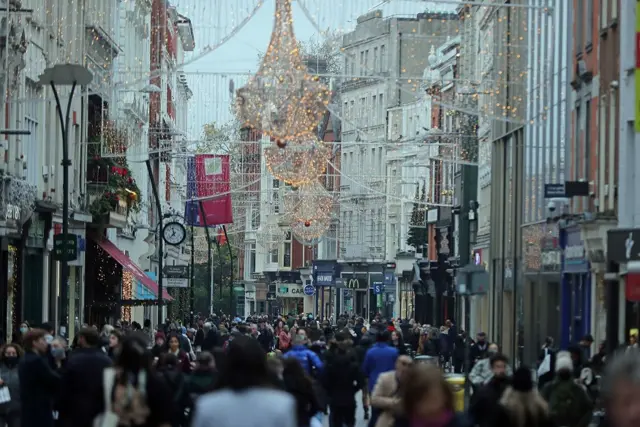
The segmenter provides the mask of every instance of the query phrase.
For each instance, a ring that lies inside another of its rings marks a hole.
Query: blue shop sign
[[[316,275],[316,280],[315,282],[317,286],[332,286],[334,278],[333,277],[333,272],[317,272]]]
[[[394,272],[385,272],[384,274],[384,278],[383,283],[384,281],[384,286],[394,286],[395,284],[395,276]]]
[[[589,264],[586,258],[584,243],[582,242],[579,230],[568,230],[566,236],[566,243],[563,250],[564,260],[564,264],[563,273],[585,273],[589,272]]]

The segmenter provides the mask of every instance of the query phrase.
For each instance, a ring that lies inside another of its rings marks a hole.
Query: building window
[[[600,28],[605,29],[608,25],[608,9],[610,1],[606,0],[601,0],[600,3]],[[612,2],[614,3],[618,0],[614,0]]]
[[[620,0],[612,0],[610,1],[611,7],[611,19],[613,20],[617,20],[618,18],[618,1]]]
[[[360,54],[360,61],[359,74],[360,76],[364,75],[364,51],[361,51]]]
[[[256,243],[252,244],[251,243],[250,252],[249,273],[252,274],[256,272]]]
[[[252,230],[256,230],[259,228],[260,224],[260,213],[258,209],[251,209],[251,228]]]
[[[364,74],[367,75],[371,74],[370,73],[369,60],[369,52],[368,48],[365,52],[364,66],[365,68]]]
[[[575,107],[574,122],[574,135],[573,140],[574,156],[573,163],[573,176],[574,180],[578,180],[580,178],[579,173],[579,162],[581,157],[580,152],[581,140],[580,136],[581,122],[581,110],[579,106]]]
[[[40,88],[30,81],[27,81],[26,88],[25,117],[25,126],[31,133],[22,139],[25,143],[23,148],[27,161],[26,178],[29,183],[36,185],[40,183],[42,155],[38,141],[39,137],[38,133],[39,117],[39,110],[41,94]],[[81,162],[75,162],[76,165]]]
[[[291,263],[292,235],[290,231],[287,231],[285,237],[285,241],[283,244],[283,254],[282,267],[285,268],[291,268]]]
[[[276,264],[278,263],[279,253],[278,249],[272,249],[269,251],[270,255],[270,263],[274,263]]]
[[[585,110],[584,143],[584,157],[585,161],[584,170],[584,178],[588,183],[591,178],[590,174],[591,162],[591,134],[590,130],[591,118],[591,101],[587,100],[585,104]]]
[[[374,48],[373,59],[373,71],[375,72],[379,72],[379,64],[378,51],[378,47],[376,47]]]
[[[385,122],[386,118],[384,100],[384,96],[381,92],[379,95],[379,121],[383,123]]]
[[[372,111],[374,115],[374,125],[378,123],[379,116],[378,112],[377,97],[378,96],[374,95],[372,97]]]
[[[582,49],[584,48],[583,39],[584,41],[584,28],[585,12],[584,1],[577,1],[576,20],[575,44],[574,48],[576,54],[582,53]]]
[[[585,39],[586,47],[589,48],[592,46],[593,40],[593,35],[594,17],[595,19],[594,12],[594,0],[588,0],[584,3],[586,3],[586,16],[585,20],[586,24],[585,35]],[[601,0],[601,2],[606,3],[606,0]]]
[[[387,71],[387,67],[386,48],[383,44],[380,48],[380,58],[381,72],[385,72]]]

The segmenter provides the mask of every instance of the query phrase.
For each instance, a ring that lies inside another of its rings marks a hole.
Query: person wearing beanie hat
[[[561,351],[556,354],[555,372],[558,373],[568,371],[571,375],[574,370],[573,360],[571,354],[567,351]]]
[[[593,404],[585,389],[574,381],[574,358],[570,352],[566,351],[561,351],[557,353],[555,363],[555,377],[553,381],[545,385],[542,390],[542,396],[549,403],[550,416],[557,426],[580,427],[584,427],[588,425],[592,417]]]

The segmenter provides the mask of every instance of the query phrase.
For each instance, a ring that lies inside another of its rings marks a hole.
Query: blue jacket
[[[306,347],[302,345],[296,345],[288,352],[284,354],[284,358],[293,358],[297,359],[308,374],[312,374],[313,367],[319,374],[323,369],[323,363],[320,359],[316,353],[310,350]]]
[[[385,343],[376,343],[366,353],[362,369],[364,374],[368,379],[368,387],[370,392],[372,392],[375,385],[380,374],[386,372],[391,371],[395,369],[395,364],[399,354],[397,349]]]

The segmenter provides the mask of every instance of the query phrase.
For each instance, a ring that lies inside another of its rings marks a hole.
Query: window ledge
[[[600,30],[600,38],[605,39],[606,39],[608,35],[608,32],[609,28],[607,27],[605,27]]]
[[[619,23],[617,16],[616,18],[613,18],[609,26],[609,28],[614,29],[618,27]]]
[[[585,47],[585,51],[586,53],[590,53],[593,49],[593,44],[592,42],[588,42]]]
[[[575,55],[577,60],[579,60],[583,58],[583,53],[584,52],[580,51],[575,54],[577,55]]]

